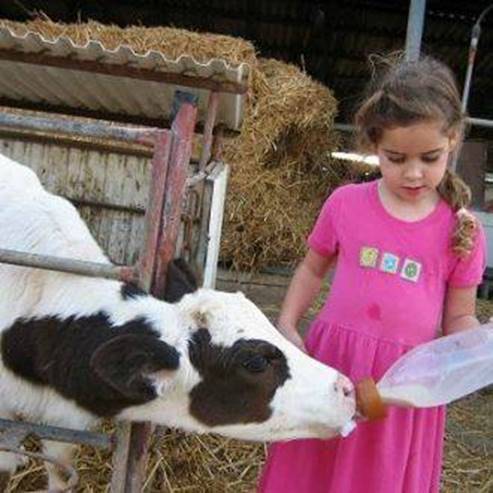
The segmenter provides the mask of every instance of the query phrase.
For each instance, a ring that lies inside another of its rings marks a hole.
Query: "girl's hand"
[[[302,338],[296,329],[292,328],[293,329],[286,329],[279,327],[279,330],[283,335],[287,339],[304,352],[307,353],[307,350],[305,346],[304,342]]]

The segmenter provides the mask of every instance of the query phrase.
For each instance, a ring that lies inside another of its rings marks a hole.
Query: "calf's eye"
[[[242,365],[247,371],[254,373],[258,373],[263,372],[267,368],[268,364],[268,360],[264,356],[260,355],[256,355],[243,362]]]

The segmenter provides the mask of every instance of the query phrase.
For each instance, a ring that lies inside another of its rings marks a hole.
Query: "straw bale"
[[[184,54],[192,56],[199,62],[205,63],[214,58],[223,58],[232,64],[247,63],[254,65],[256,60],[255,49],[251,43],[240,38],[208,33],[200,33],[187,30],[168,27],[154,27],[132,26],[122,28],[115,25],[107,25],[92,21],[85,23],[64,24],[38,18],[34,20],[23,23],[6,20],[1,20],[0,25],[11,28],[15,33],[22,35],[29,31],[37,32],[50,41],[62,36],[70,38],[75,44],[83,46],[91,40],[100,41],[106,49],[114,49],[121,45],[130,46],[137,54],[144,54],[150,50],[159,51],[171,59],[175,59]]]
[[[330,173],[333,162],[329,153],[337,148],[339,138],[332,128],[337,108],[337,103],[330,90],[312,79],[295,66],[270,59],[260,59],[252,78],[252,95],[240,137],[227,144],[224,152],[225,160],[233,165],[226,208],[225,231],[221,248],[223,259],[230,262],[233,267],[243,270],[257,269],[269,265],[289,264],[300,256],[304,248],[304,237],[316,214],[321,202],[326,195],[334,178]]]
[[[213,435],[205,436],[193,435],[173,430],[158,430],[153,439],[143,491],[147,493],[162,492],[224,493],[228,492],[245,493],[253,491],[258,473],[265,456],[265,445],[229,439]],[[83,446],[79,448],[74,463],[79,475],[79,483],[76,492],[99,493],[108,492],[112,473],[111,456],[109,452]],[[16,473],[11,480],[9,490],[13,493],[39,490],[45,487],[46,478],[42,464],[30,460],[27,466]],[[40,450],[39,443],[32,441],[26,446],[30,450]],[[115,429],[110,423],[105,423],[102,430],[109,434]]]

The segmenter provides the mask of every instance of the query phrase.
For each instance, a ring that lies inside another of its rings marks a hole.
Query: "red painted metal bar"
[[[167,264],[174,258],[174,250],[179,229],[189,163],[191,155],[193,136],[197,114],[196,100],[190,101],[190,97],[179,96],[175,103],[180,105],[170,133],[162,133],[156,144],[152,170],[153,181],[148,211],[146,217],[146,241],[139,267],[141,288],[150,289],[152,294],[159,297],[163,294],[166,280]],[[114,470],[111,488],[112,493],[141,493],[142,485],[144,481],[148,454],[148,449],[153,430],[152,424],[146,423],[126,423],[120,426],[117,433],[118,445],[113,457]],[[180,104],[180,98],[184,99]]]
[[[161,221],[169,162],[172,138],[170,131],[163,130],[156,140],[152,162],[151,181],[149,203],[146,214],[145,223],[145,228],[144,245],[139,263],[139,272],[140,286],[147,291],[152,291],[152,282],[155,270],[158,242],[161,226]]]
[[[153,432],[155,428],[151,423],[144,422],[142,423],[131,423],[130,427],[129,446],[129,450],[128,454],[125,486],[124,493],[142,493],[142,486],[145,481],[145,475],[149,452],[149,448]]]
[[[145,220],[145,230],[144,243],[138,266],[138,283],[144,290],[152,292],[152,284],[156,263],[158,242],[161,226],[161,220],[172,139],[172,133],[163,129],[157,136],[155,143],[152,161],[150,195]],[[116,437],[117,445],[112,457],[113,465],[113,472],[111,486],[111,493],[121,493],[140,492],[144,477],[145,468],[147,460],[147,451],[150,440],[152,428],[149,423],[120,423],[117,428]]]
[[[187,95],[181,105],[172,125],[173,140],[166,186],[165,199],[162,218],[162,229],[158,249],[157,266],[154,279],[154,289],[153,294],[161,299],[164,294],[167,266],[168,262],[174,258],[175,252],[175,245],[178,235],[185,196],[188,167],[192,151],[192,145],[195,125],[197,117],[197,102],[195,97]]]
[[[163,297],[166,279],[167,265],[174,258],[176,240],[178,235],[186,187],[187,174],[192,150],[192,142],[197,115],[197,109],[196,98],[185,93],[177,93],[174,104],[178,106],[177,113],[171,128],[172,140],[162,206],[158,241],[155,268],[151,289],[152,294],[158,297]],[[154,427],[148,423],[135,423],[130,425],[127,434],[122,437],[124,444],[129,448],[126,457],[126,477],[123,490],[114,490],[112,485],[112,492],[140,493],[144,480],[148,454],[148,449]],[[154,233],[149,233],[148,241],[153,243]],[[156,161],[155,165],[159,166],[164,164]],[[155,217],[149,214],[148,218]]]

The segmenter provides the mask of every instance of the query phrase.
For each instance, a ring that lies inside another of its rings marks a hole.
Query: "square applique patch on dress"
[[[360,250],[360,258],[359,260],[360,266],[373,268],[377,266],[377,261],[379,252],[377,248],[364,246]]]
[[[421,271],[422,266],[419,262],[406,258],[403,265],[401,272],[401,277],[405,279],[413,282],[417,282],[419,278]]]
[[[383,272],[394,274],[398,272],[399,257],[391,253],[384,252],[381,261],[380,266],[380,270],[385,271]]]

